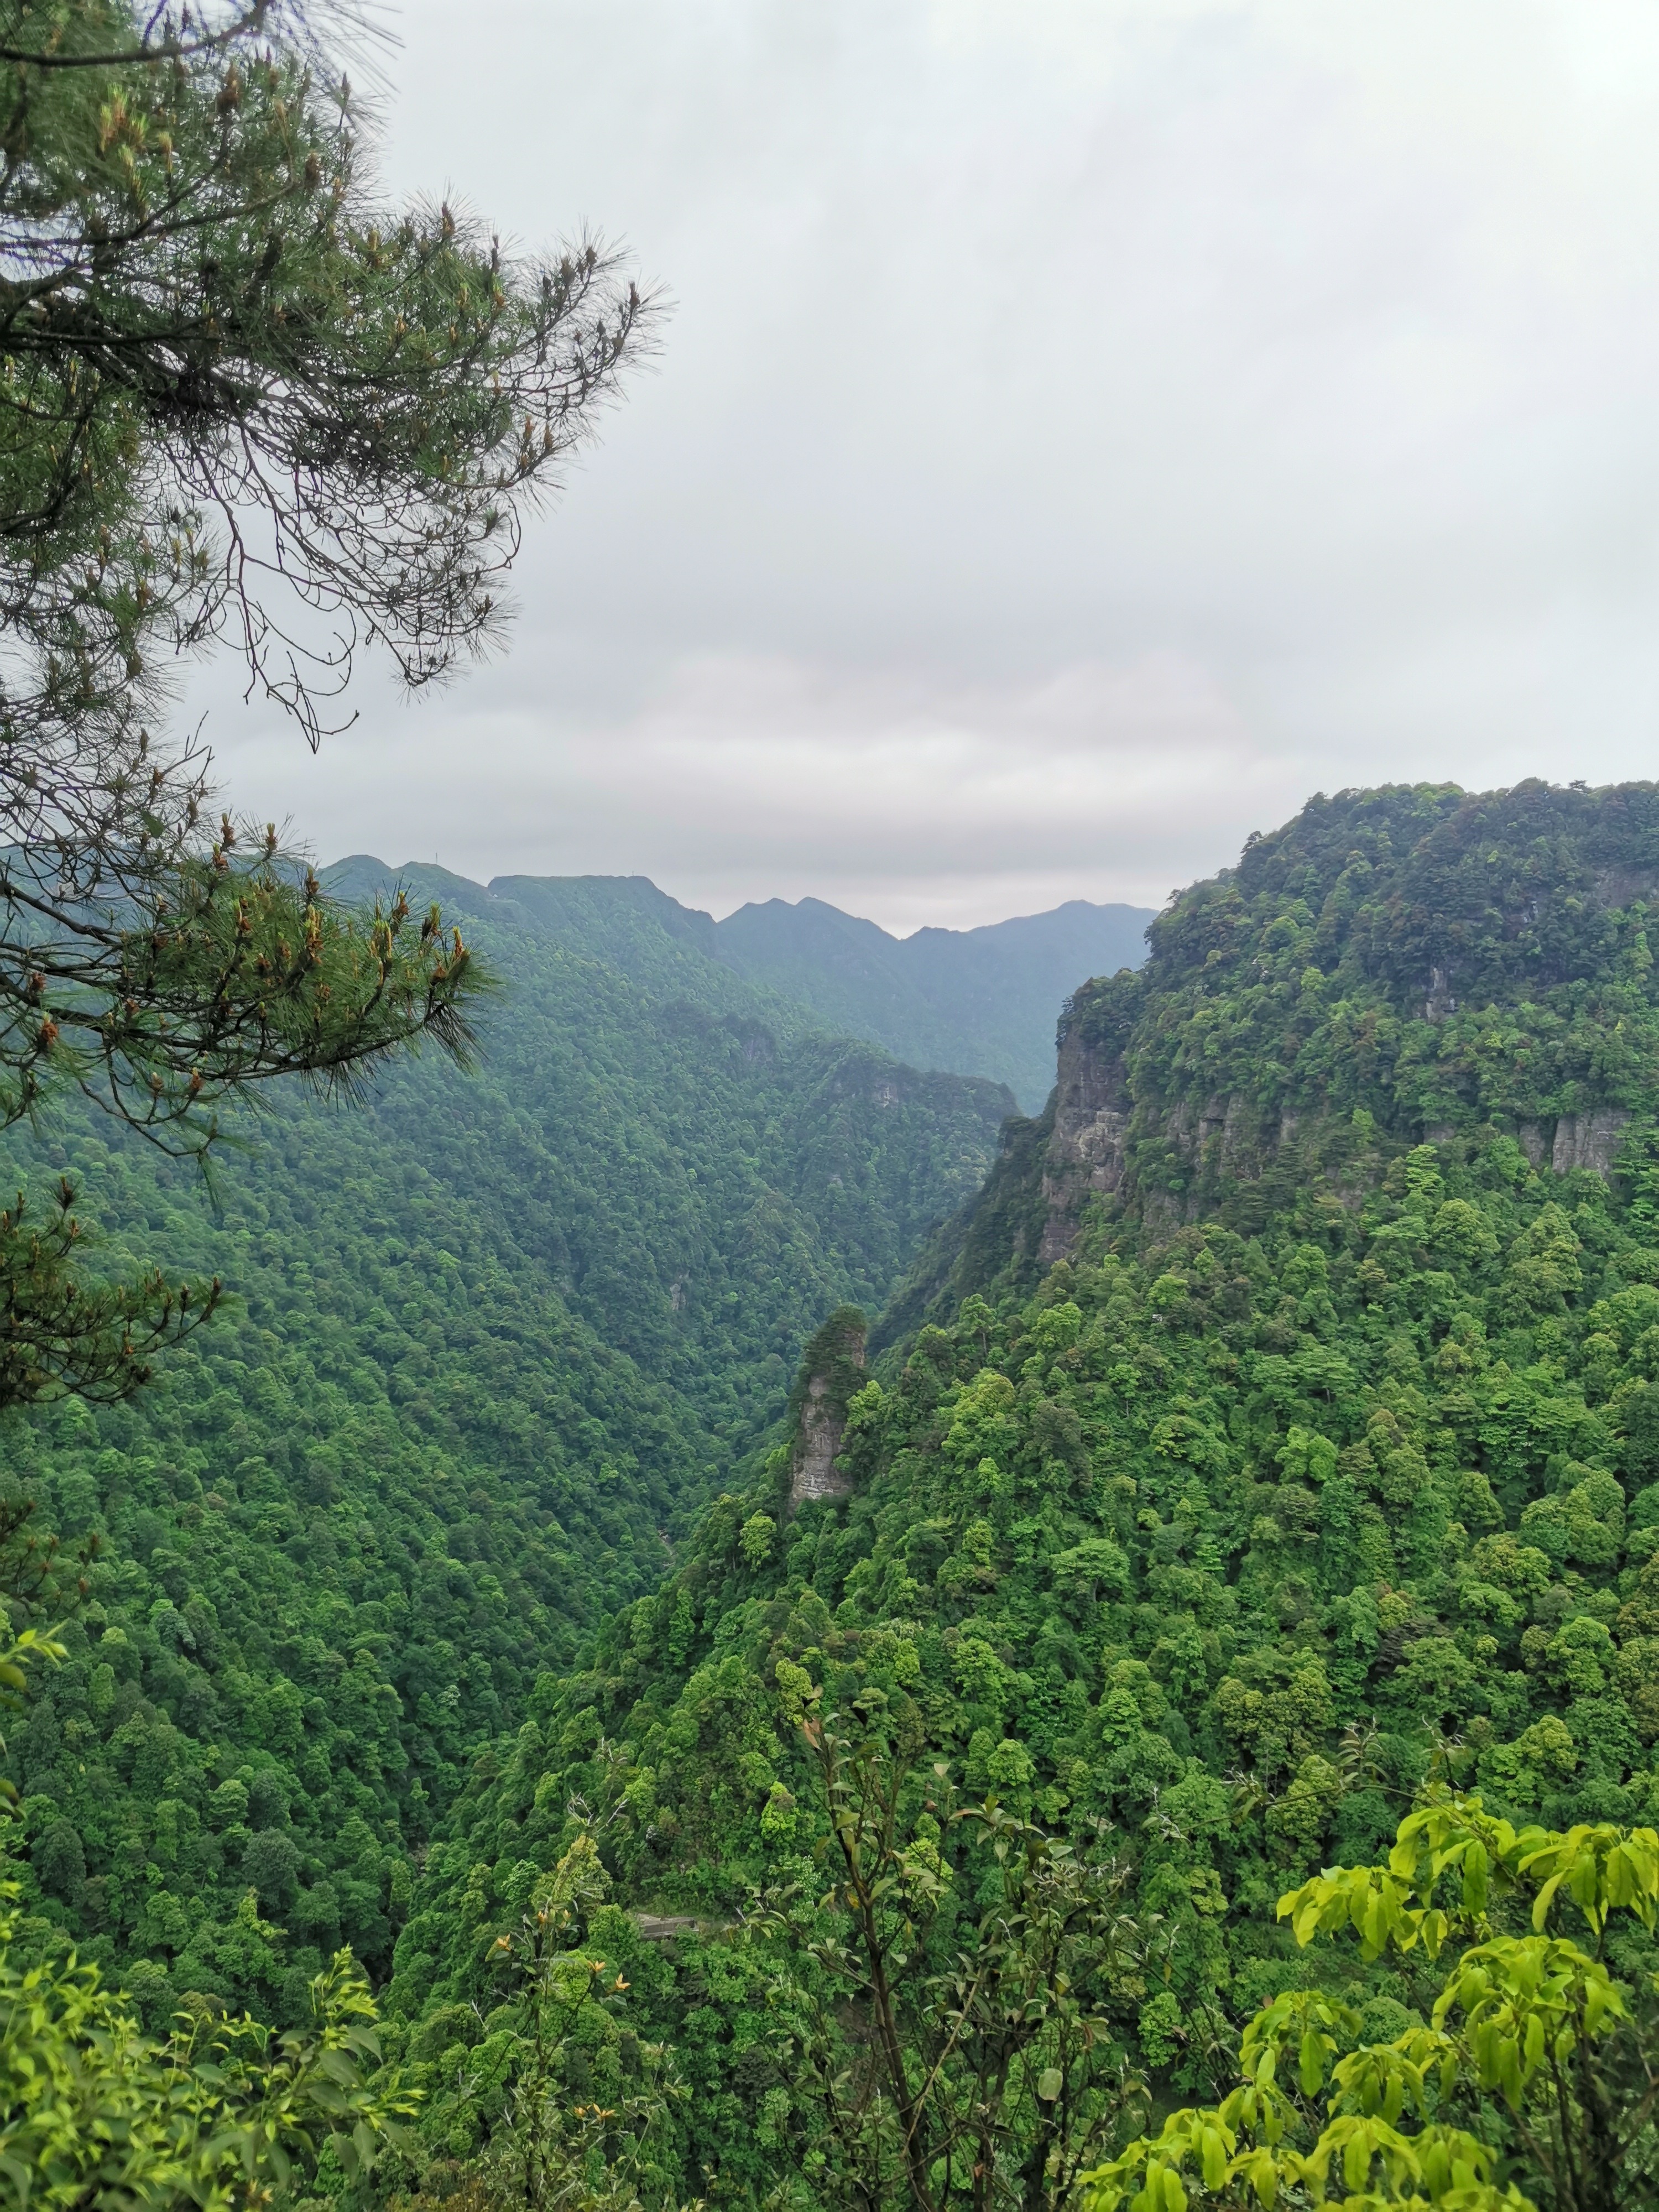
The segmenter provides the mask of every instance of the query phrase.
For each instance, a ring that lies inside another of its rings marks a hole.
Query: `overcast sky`
[[[1425,775],[1480,787],[1534,775],[1601,781],[1659,773],[1659,10],[1631,0],[406,0],[382,150],[395,189],[450,190],[524,243],[544,244],[585,222],[626,242],[677,302],[660,352],[526,548],[511,651],[439,697],[404,705],[375,670],[359,681],[360,726],[316,758],[214,682],[210,729],[236,800],[291,820],[318,854],[437,860],[463,872],[637,872],[719,914],[751,897],[820,896],[896,929],[990,921],[1079,896],[1157,904],[1322,788]]]

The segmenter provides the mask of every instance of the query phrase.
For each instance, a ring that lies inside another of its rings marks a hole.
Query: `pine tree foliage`
[[[480,980],[458,932],[397,899],[361,918],[337,912],[309,875],[283,863],[275,833],[209,817],[208,757],[193,742],[158,736],[175,657],[228,639],[259,689],[317,742],[364,645],[380,647],[408,686],[434,683],[495,635],[521,518],[608,398],[648,325],[649,305],[592,241],[541,263],[514,263],[445,206],[388,209],[375,198],[361,119],[336,50],[350,21],[277,5],[139,11],[111,0],[9,0],[0,18],[0,1120],[17,1121],[70,1086],[165,1146],[199,1154],[213,1141],[222,1103],[284,1074],[336,1088],[395,1048],[423,1036],[464,1054]],[[149,1346],[191,1325],[188,1308],[146,1283],[90,1331],[67,1275],[6,1232],[0,1258],[10,1312],[40,1356],[7,1364],[9,1389],[138,1387]]]

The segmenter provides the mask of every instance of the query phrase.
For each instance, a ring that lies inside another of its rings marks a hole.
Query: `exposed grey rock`
[[[1066,1255],[1076,1242],[1085,1203],[1091,1194],[1110,1196],[1123,1191],[1128,1175],[1127,1141],[1133,1103],[1121,1055],[1090,1044],[1074,1028],[1060,1041],[1053,1129],[1044,1149],[1041,1187],[1044,1209],[1038,1259],[1045,1269]],[[1178,1100],[1162,1116],[1163,1133],[1190,1165],[1193,1178],[1184,1196],[1152,1188],[1137,1193],[1134,1201],[1146,1219],[1175,1227],[1182,1218],[1199,1218],[1218,1175],[1249,1182],[1264,1174],[1300,1142],[1316,1143],[1322,1122],[1290,1109],[1264,1111],[1237,1095],[1213,1094],[1201,1103]],[[1588,1169],[1605,1177],[1610,1173],[1631,1116],[1625,1108],[1602,1106],[1552,1119],[1529,1119],[1518,1123],[1516,1139],[1534,1169]],[[1433,969],[1425,1012],[1442,1020],[1456,1007],[1449,969]],[[1422,1129],[1425,1142],[1451,1142],[1458,1133],[1449,1122],[1433,1122]],[[1358,1203],[1358,1191],[1340,1193],[1346,1204]]]
[[[1516,1128],[1516,1138],[1522,1150],[1535,1171],[1550,1163],[1554,1140],[1555,1123],[1540,1118],[1521,1121]]]
[[[1651,905],[1659,889],[1659,875],[1651,868],[1631,866],[1609,868],[1601,872],[1594,881],[1597,902],[1610,908],[1623,908],[1639,901]]]
[[[792,1463],[788,1509],[793,1512],[809,1501],[849,1495],[853,1488],[852,1478],[836,1464],[845,1427],[845,1402],[827,1370],[811,1374],[800,1413]],[[859,1370],[864,1365],[865,1337],[848,1330],[842,1338],[838,1351]]]
[[[1576,1168],[1588,1168],[1605,1178],[1610,1172],[1632,1115],[1626,1109],[1604,1107],[1561,1116],[1556,1125],[1550,1163],[1558,1175]]]
[[[1441,1022],[1457,1009],[1457,1001],[1451,990],[1451,970],[1436,966],[1431,968],[1428,992],[1425,1006],[1425,1018],[1431,1022]]]
[[[1038,1260],[1045,1268],[1064,1255],[1076,1238],[1082,1201],[1090,1193],[1109,1194],[1121,1188],[1127,1166],[1124,1142],[1130,1108],[1121,1060],[1101,1054],[1073,1029],[1065,1035],[1059,1048],[1054,1124],[1047,1146],[1042,1189],[1047,1210]]]
[[[700,1921],[695,1917],[660,1915],[635,1911],[630,1914],[637,1931],[643,1940],[653,1942],[667,1942],[678,1936],[717,1930],[723,1923]]]

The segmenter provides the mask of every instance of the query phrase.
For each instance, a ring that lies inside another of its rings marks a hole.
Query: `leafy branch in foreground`
[[[158,2042],[143,2036],[123,1999],[105,1989],[95,1967],[68,1961],[17,1970],[6,1954],[16,1922],[0,1917],[0,2002],[9,2026],[0,2042],[0,2186],[18,2207],[189,2203],[208,2211],[259,2201],[260,2185],[283,2186],[311,2172],[326,2146],[349,2178],[366,2176],[398,2141],[416,2103],[395,2084],[380,2080],[375,2008],[360,1970],[343,1952],[313,1983],[309,2027],[276,2037],[254,2021],[181,2017],[173,2033]]]
[[[494,1997],[488,2038],[432,2096],[425,2133],[457,2142],[477,2131],[485,2138],[481,2154],[458,2166],[428,2168],[418,2195],[399,2202],[403,2212],[638,2212],[642,2196],[672,2204],[662,2165],[661,2139],[672,2106],[684,2100],[669,2051],[641,2040],[622,2022],[629,1980],[614,1964],[598,1955],[593,1923],[611,1888],[591,1826],[583,1820],[570,1847],[539,1881],[517,1928],[496,1937],[489,1948]]]
[[[1537,2200],[1554,2212],[1607,2212],[1651,2192],[1659,2176],[1654,2118],[1659,2087],[1652,1938],[1659,1912],[1659,1831],[1585,1825],[1559,1833],[1492,1818],[1480,1801],[1437,1789],[1401,1826],[1387,1865],[1327,1870],[1282,1897],[1279,1910],[1304,1946],[1321,1932],[1356,1932],[1368,1960],[1389,1951],[1449,1960],[1426,2023],[1381,2045],[1361,2042],[1359,2012],[1322,1989],[1291,1990],[1271,2001],[1246,2027],[1239,2052],[1241,2083],[1216,2109],[1182,2111],[1084,2179],[1085,2212],[1186,2212],[1189,2183],[1206,2205],[1273,2208],[1282,2196],[1345,2212],[1445,2208],[1445,2212],[1516,2212]],[[1647,1940],[1634,1982],[1619,1978],[1606,1961],[1615,1916],[1629,1916]],[[1571,1900],[1595,1941],[1594,1954],[1551,1928],[1558,1906]],[[1505,1928],[1522,1907],[1523,1934]]]
[[[402,2148],[418,2100],[381,2068],[375,2003],[349,1951],[340,1951],[311,1984],[309,2024],[277,2036],[249,2017],[229,2018],[205,2006],[179,2014],[172,2033],[158,2041],[143,2036],[125,1998],[104,1987],[98,1968],[69,1954],[20,1967],[12,1959],[19,1915],[0,1910],[0,2195],[18,2208],[155,2207],[189,2204],[206,2212],[267,2202],[271,2190],[312,2173],[325,2148],[349,2181],[369,2176],[389,2149]],[[65,1649],[52,1634],[26,1629],[0,1655],[0,1703],[21,1709],[31,1666],[62,1662]],[[15,1899],[16,1885],[3,1884],[0,1897]]]
[[[874,1692],[854,1715],[858,1735],[842,1735],[840,1717],[807,1712],[802,1725],[830,1818],[835,1879],[816,1904],[795,1887],[770,1890],[762,1900],[759,1932],[788,1942],[808,1971],[782,1971],[772,1996],[787,2024],[790,2070],[805,2082],[823,2122],[830,2163],[820,2179],[848,2201],[875,2209],[898,2193],[923,2212],[937,2206],[1049,2208],[1069,2203],[1079,2174],[1144,2106],[1146,2090],[1123,2063],[1127,2019],[1146,1993],[1152,1923],[1135,1920],[1123,1904],[1131,1869],[1121,1856],[1091,1861],[995,1802],[957,1808],[943,1762],[917,1772],[915,1743]],[[945,1822],[975,1829],[989,1853],[994,1901],[975,1917],[964,1914],[939,1844]]]

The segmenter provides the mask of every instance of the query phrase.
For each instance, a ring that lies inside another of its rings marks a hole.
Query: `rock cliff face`
[[[845,1429],[848,1401],[863,1376],[866,1328],[863,1316],[846,1308],[834,1316],[809,1346],[804,1363],[804,1388],[799,1389],[797,1432],[791,1461],[788,1508],[791,1514],[811,1501],[848,1495],[853,1482],[836,1464]]]
[[[1122,1054],[1091,1041],[1079,1024],[1066,1028],[1059,1045],[1053,1127],[1045,1148],[1041,1187],[1045,1212],[1038,1261],[1045,1268],[1064,1255],[1076,1238],[1082,1205],[1090,1194],[1115,1194],[1123,1188],[1127,1166],[1125,1143],[1132,1104]]]
[[[1601,1107],[1585,1112],[1563,1115],[1555,1121],[1550,1140],[1550,1162],[1554,1172],[1561,1175],[1574,1168],[1586,1168],[1605,1177],[1609,1174],[1632,1115],[1620,1107]]]
[[[1069,1252],[1078,1236],[1084,1205],[1090,1196],[1131,1196],[1129,1141],[1133,1109],[1124,1056],[1097,1044],[1076,1027],[1060,1039],[1053,1129],[1044,1149],[1041,1181],[1044,1212],[1039,1258],[1045,1269]],[[1249,1182],[1296,1159],[1296,1140],[1317,1133],[1304,1126],[1306,1117],[1288,1111],[1265,1116],[1240,1097],[1223,1096],[1194,1104],[1181,1100],[1158,1116],[1158,1132],[1188,1169],[1191,1181],[1185,1205],[1162,1191],[1141,1194],[1139,1206],[1179,1218],[1198,1218],[1208,1210],[1206,1195],[1221,1176]],[[1607,1178],[1612,1170],[1632,1115],[1625,1107],[1601,1106],[1577,1112],[1519,1121],[1514,1133],[1534,1168],[1548,1167],[1558,1175],[1584,1169]],[[1420,1133],[1425,1142],[1444,1141],[1454,1133],[1447,1124],[1425,1124]]]
[[[937,1232],[877,1332],[877,1352],[991,1282],[1019,1283],[1070,1252],[1092,1206],[1156,1237],[1211,1218],[1247,1237],[1304,1198],[1334,1220],[1414,1145],[1515,1142],[1538,1171],[1615,1177],[1634,1118],[1652,1112],[1659,1081],[1659,783],[1591,790],[1531,782],[1485,795],[1428,784],[1318,797],[1279,831],[1249,839],[1237,865],[1182,893],[1150,927],[1147,964],[1080,985],[1060,1018],[1056,1091],[1044,1116],[1006,1127],[998,1159],[980,1198]]]
[[[1093,1041],[1081,1024],[1061,1029],[1052,1130],[1042,1147],[1041,1183],[1043,1213],[1038,1261],[1045,1269],[1069,1252],[1077,1237],[1085,1202],[1092,1195],[1130,1199],[1142,1213],[1162,1213],[1173,1221],[1203,1217],[1220,1179],[1255,1182],[1275,1169],[1292,1173],[1304,1156],[1308,1171],[1316,1172],[1319,1120],[1286,1110],[1266,1115],[1237,1096],[1215,1096],[1198,1103],[1181,1099],[1155,1116],[1142,1113],[1188,1172],[1185,1201],[1161,1190],[1137,1194],[1133,1188],[1129,1144],[1133,1111],[1125,1054],[1113,1045]],[[1553,1117],[1528,1118],[1516,1123],[1513,1133],[1533,1166],[1562,1175],[1576,1169],[1610,1176],[1632,1115],[1624,1106],[1601,1105]],[[1425,1142],[1446,1141],[1455,1133],[1447,1123],[1424,1123],[1419,1134]]]
[[[835,1465],[845,1425],[845,1410],[838,1410],[829,1395],[829,1384],[824,1376],[813,1376],[809,1383],[806,1399],[802,1409],[793,1462],[789,1499],[792,1512],[810,1501],[849,1494],[852,1482]]]
[[[1054,1128],[1045,1150],[1042,1188],[1045,1210],[1039,1258],[1044,1268],[1066,1255],[1076,1240],[1085,1201],[1092,1195],[1133,1199],[1141,1212],[1164,1215],[1172,1222],[1206,1212],[1209,1191],[1220,1176],[1255,1181],[1276,1164],[1297,1137],[1302,1118],[1290,1111],[1265,1115],[1239,1097],[1214,1097],[1197,1104],[1182,1099],[1148,1121],[1188,1172],[1188,1196],[1184,1203],[1166,1191],[1133,1192],[1128,1148],[1133,1106],[1124,1057],[1074,1027],[1060,1037]]]

